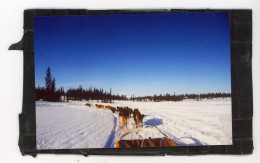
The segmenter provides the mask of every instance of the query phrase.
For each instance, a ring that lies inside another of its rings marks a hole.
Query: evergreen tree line
[[[102,102],[108,102],[110,103],[114,101],[115,100],[127,100],[127,97],[124,95],[112,95],[112,91],[110,88],[110,92],[106,92],[102,90],[104,89],[98,89],[94,87],[94,88],[91,87],[87,89],[83,89],[81,85],[79,88],[75,89],[72,88],[67,91],[66,95],[68,100],[99,100]]]
[[[134,97],[134,95],[131,96],[130,100],[135,101],[152,101],[156,102],[165,101],[181,101],[185,99],[200,100],[204,99],[221,98],[226,98],[231,97],[231,94],[229,93],[213,93],[195,94],[185,94],[177,95],[173,94],[173,95],[166,93],[165,95],[159,94],[161,95],[148,96],[138,97]]]
[[[36,100],[40,100],[41,99],[45,101],[52,101],[54,102],[61,101],[61,96],[64,96],[65,94],[64,89],[62,86],[61,88],[56,90],[56,84],[55,77],[52,78],[50,67],[49,66],[46,72],[45,81],[45,87],[39,87],[41,86],[36,87]]]
[[[45,87],[41,87],[39,86],[35,88],[36,90],[36,101],[40,100],[57,102],[61,101],[70,100],[99,100],[102,102],[112,102],[115,100],[127,100],[126,95],[112,95],[112,89],[110,89],[110,92],[106,92],[102,89],[98,89],[90,87],[89,89],[83,89],[80,85],[79,88],[73,89],[75,88],[71,88],[66,91],[65,93],[64,88],[65,87],[59,87],[61,88],[56,90],[55,81],[55,77],[52,78],[50,67],[48,67],[46,72],[45,81]]]
[[[58,102],[65,101],[60,97],[65,97],[65,95],[64,88],[62,87],[54,91],[46,91],[45,87],[43,87],[37,86],[36,89],[36,98],[37,102],[39,100],[50,101],[54,102]]]
[[[175,95],[175,93],[172,95],[168,93],[164,95],[161,94],[159,95],[150,96],[136,97],[133,95],[129,98],[126,97],[126,95],[112,95],[112,89],[110,89],[110,92],[103,91],[103,89],[99,89],[90,87],[87,89],[83,89],[81,85],[79,88],[70,88],[65,92],[63,87],[58,88],[60,89],[56,89],[55,77],[52,77],[50,67],[47,68],[45,79],[45,87],[39,87],[41,86],[36,87],[36,101],[40,100],[57,102],[61,101],[70,100],[99,100],[102,102],[107,102],[111,103],[115,100],[121,100],[144,101],[152,101],[156,102],[163,101],[181,101],[185,99],[201,100],[201,99],[224,98],[231,97],[231,93],[215,93],[193,94],[187,94]]]

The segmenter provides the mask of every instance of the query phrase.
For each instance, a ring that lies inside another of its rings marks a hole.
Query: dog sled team
[[[113,107],[109,105],[105,106],[106,105],[87,103],[86,106],[90,107],[94,107],[94,106],[98,109],[105,109],[114,113],[118,113],[119,119],[120,122],[122,127],[125,132],[123,132],[115,143],[113,147],[118,148],[147,147],[172,147],[177,146],[179,145],[175,142],[171,140],[163,133],[158,130],[156,130],[153,128],[143,128],[143,122],[144,114],[141,114],[139,110],[137,109],[132,110],[131,108],[127,107]],[[135,139],[127,140],[123,139],[126,135],[135,133],[136,134],[140,133],[138,132],[140,131],[151,132],[156,133],[162,136],[161,138],[154,138],[148,137],[150,138],[143,138],[141,135],[142,139]],[[135,128],[130,130],[127,130],[128,123],[130,118],[133,118],[135,122]]]
[[[108,111],[113,111],[111,112],[115,113],[117,112],[119,116],[119,120],[124,131],[128,130],[127,129],[128,123],[129,123],[129,119],[133,117],[133,118],[135,122],[135,128],[142,127],[143,127],[143,122],[144,114],[141,114],[139,110],[138,109],[134,109],[134,110],[128,107],[113,107],[109,105],[105,106],[106,105],[96,104],[95,103],[95,107],[98,109],[106,109]],[[87,103],[86,106],[90,107],[94,107],[94,104],[92,103]]]

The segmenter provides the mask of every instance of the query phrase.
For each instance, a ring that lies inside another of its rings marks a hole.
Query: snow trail
[[[231,98],[227,99],[214,99],[199,101],[187,100],[179,102],[143,102],[121,101],[115,101],[115,103],[109,105],[115,106],[127,106],[133,109],[138,108],[141,113],[145,115],[143,122],[145,128],[154,128],[164,133],[173,141],[177,143],[181,146],[192,145],[225,145],[232,144],[231,105]],[[118,113],[113,113],[110,111],[84,106],[88,102],[74,101],[69,102],[61,102],[57,103],[47,102],[36,102],[37,144],[37,149],[64,149],[87,148],[113,148],[116,141],[123,131],[120,123],[118,119]],[[153,133],[140,132],[137,134],[127,135],[124,139],[133,139],[146,138],[150,137],[154,138],[160,136]],[[133,129],[135,124],[133,118],[130,118],[128,129]]]
[[[64,149],[87,148],[96,148],[111,147],[111,141],[114,138],[110,135],[114,135],[116,117],[105,111],[91,108],[88,108],[80,103],[62,103],[64,104],[56,103],[49,103],[49,102],[45,105],[46,102],[37,102],[36,115],[36,121],[37,125],[36,129],[37,133],[36,137],[37,139],[37,149]]]

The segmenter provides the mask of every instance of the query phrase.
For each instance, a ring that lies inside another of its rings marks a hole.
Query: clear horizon
[[[149,96],[168,93],[173,94],[184,94],[218,92],[231,93],[231,88],[229,14],[226,12],[204,12],[202,13],[178,13],[156,14],[138,14],[104,15],[68,16],[35,17],[34,26],[35,52],[35,85],[44,86],[44,79],[47,67],[51,67],[51,72],[56,81],[56,87],[64,86],[65,90],[72,88],[78,88],[80,84],[85,89],[91,87],[102,88],[108,92],[111,87],[113,94],[124,94],[129,97],[133,94],[136,96]]]

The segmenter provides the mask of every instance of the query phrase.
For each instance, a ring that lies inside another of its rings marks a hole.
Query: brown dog
[[[124,107],[124,109],[126,109],[128,111],[129,115],[130,118],[132,116],[130,115],[134,112],[133,111],[132,109],[128,107]]]
[[[111,107],[110,109],[114,114],[116,110],[116,108],[115,107]]]
[[[94,105],[91,103],[87,103],[86,106],[91,107]]]
[[[108,105],[104,107],[106,108],[105,109],[109,111],[112,107],[113,106]]]
[[[120,108],[119,111],[119,119],[122,127],[125,132],[127,129],[128,121],[129,117],[129,113],[127,109]]]
[[[134,109],[133,114],[134,120],[136,124],[136,128],[141,127],[139,126],[143,127],[143,122],[144,114],[141,114],[138,109]]]
[[[97,104],[95,105],[97,109],[105,108],[104,107],[104,105],[101,105]]]

